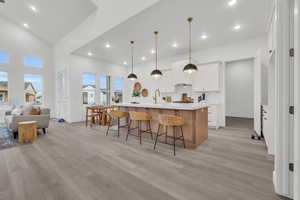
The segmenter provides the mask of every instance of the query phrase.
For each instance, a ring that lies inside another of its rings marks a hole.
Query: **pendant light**
[[[155,49],[156,57],[156,69],[151,72],[151,76],[155,78],[159,78],[163,75],[161,71],[157,69],[158,67],[158,50],[157,39],[158,31],[156,31],[154,32],[155,36],[155,45],[156,51]]]
[[[128,76],[127,78],[130,80],[134,81],[135,80],[138,78],[136,74],[133,73],[134,59],[134,48],[133,44],[134,46],[134,41],[129,42],[131,43],[131,51],[132,63],[132,67],[131,72]]]
[[[193,19],[194,18],[188,18],[189,26],[189,64],[188,64],[184,67],[183,71],[188,73],[190,74],[197,71],[198,70],[196,65],[194,64],[192,64],[191,59],[191,50],[192,52],[191,48],[192,44],[191,39],[191,23]]]

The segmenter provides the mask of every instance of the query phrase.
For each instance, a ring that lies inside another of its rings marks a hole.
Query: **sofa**
[[[5,118],[4,116],[5,123],[9,131],[13,132],[14,136],[14,138],[17,138],[18,127],[18,123],[20,122],[29,121],[36,121],[37,123],[37,127],[38,129],[42,129],[44,134],[46,134],[46,130],[49,126],[50,116],[50,109],[46,108],[39,108],[39,114],[32,115],[30,112],[26,112],[22,111],[22,108],[20,113],[16,115],[13,110],[5,112]],[[29,109],[31,108],[26,108]]]

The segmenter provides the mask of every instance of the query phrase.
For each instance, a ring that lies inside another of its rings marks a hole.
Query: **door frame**
[[[226,82],[227,81],[226,78],[227,68],[229,63],[243,61],[252,60],[253,62],[253,77],[254,81],[252,82],[255,82],[255,63],[257,62],[258,56],[258,54],[262,51],[259,49],[256,53],[256,55],[252,57],[248,57],[237,59],[226,61],[223,62],[222,67],[221,75],[223,80],[220,81],[223,86],[222,90],[224,91],[223,95],[224,107],[223,112],[224,123],[224,127],[227,127],[226,120],[226,112],[227,108],[226,103],[226,97],[227,93],[226,86],[227,85]],[[253,92],[253,96],[254,98],[255,90],[255,85],[253,85],[254,89]],[[253,112],[255,112],[255,108],[253,103]],[[253,127],[253,131],[255,131],[254,125]],[[255,115],[253,115],[253,120],[255,117]],[[252,102],[255,103],[255,102],[256,101]],[[259,56],[261,56],[260,54]],[[261,60],[260,61],[261,63]]]
[[[299,200],[300,198],[300,190],[299,192],[300,184],[300,146],[300,113],[298,108],[300,107],[300,12],[300,0],[295,0],[294,15],[294,40],[295,56],[294,65],[295,63],[294,74],[294,104],[295,108],[294,123],[294,166],[295,164],[294,171],[294,198],[295,200]]]
[[[290,58],[289,54],[290,46],[290,29],[291,31],[290,22],[290,8],[292,0],[275,0],[276,34],[276,47],[275,70],[275,138],[275,160],[273,176],[273,180],[276,193],[288,197],[293,198],[292,189],[291,178],[289,169],[290,157],[292,153],[290,147],[292,132],[289,109],[290,103],[290,97],[291,93],[290,88]]]

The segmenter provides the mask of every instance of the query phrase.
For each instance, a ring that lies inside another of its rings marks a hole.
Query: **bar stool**
[[[159,125],[158,130],[155,141],[154,148],[155,150],[157,142],[159,136],[165,135],[165,143],[168,144],[167,142],[167,138],[172,138],[174,142],[173,141],[173,146],[174,156],[176,155],[175,148],[176,144],[176,140],[181,140],[183,143],[184,149],[185,147],[185,142],[182,128],[184,124],[184,119],[181,117],[173,115],[164,115],[164,114],[158,116]],[[173,127],[173,136],[168,136],[168,127]],[[164,133],[159,134],[160,128],[161,126],[165,126],[166,128],[166,132]],[[181,136],[178,137],[176,134],[176,129],[180,128],[181,132]]]
[[[146,113],[142,112],[135,112],[131,111],[130,113],[129,111],[130,120],[128,128],[128,131],[126,137],[126,142],[128,139],[128,135],[130,134],[136,136],[135,134],[131,134],[130,131],[136,129],[138,129],[138,136],[140,139],[140,144],[142,144],[142,133],[149,133],[151,136],[152,141],[153,139],[153,134],[151,128],[151,122],[152,116]],[[141,128],[142,122],[146,122],[147,124],[147,128],[146,130],[142,130]],[[137,122],[137,127],[131,129],[132,120]]]
[[[128,127],[128,122],[126,125],[122,125],[121,127],[120,123],[120,119],[124,118],[128,118],[129,117],[129,113],[125,111],[119,110],[114,110],[110,113],[105,113],[106,117],[107,116],[109,123],[108,122],[108,127],[106,132],[106,136],[108,135],[109,131],[109,129],[112,124],[111,124],[113,119],[117,119],[118,127],[118,138],[120,135],[120,128],[127,127]]]
[[[100,121],[100,107],[98,106],[89,106],[91,107],[86,107],[86,117],[85,124],[87,128],[89,121],[90,123],[91,128],[93,126],[91,125],[96,123],[96,121]]]

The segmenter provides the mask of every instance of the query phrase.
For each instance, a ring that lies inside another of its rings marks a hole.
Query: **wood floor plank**
[[[23,145],[10,149],[0,151],[0,199],[33,200],[37,199],[42,200],[80,200],[109,199],[154,200],[158,199],[171,200],[249,200],[269,200],[284,199],[274,194],[272,182],[273,157],[268,155],[262,142],[253,143],[248,137],[252,134],[251,130],[237,129],[231,129],[209,130],[209,139],[195,150],[178,148],[176,158],[172,153],[172,149],[169,145],[158,144],[157,149],[153,151],[153,142],[148,138],[143,138],[143,145],[139,145],[139,139],[132,136],[125,143],[125,134],[123,130],[120,139],[113,130],[106,138],[104,128],[95,127],[86,129],[83,123],[63,124],[52,122],[47,135],[42,135],[32,144]]]

